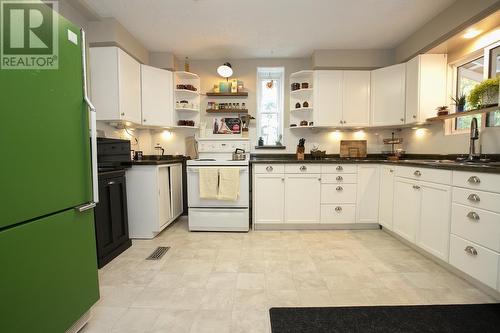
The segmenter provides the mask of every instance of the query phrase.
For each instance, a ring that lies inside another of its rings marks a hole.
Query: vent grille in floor
[[[148,260],[157,260],[161,259],[166,252],[171,248],[169,247],[158,247],[145,259]]]

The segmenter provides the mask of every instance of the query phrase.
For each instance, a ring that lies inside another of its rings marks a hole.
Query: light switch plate
[[[68,29],[68,40],[76,45],[78,45],[78,38],[77,34],[76,34],[72,31]]]

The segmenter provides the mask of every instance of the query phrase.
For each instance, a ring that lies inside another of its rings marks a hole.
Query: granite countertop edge
[[[458,163],[425,162],[419,161],[405,160],[393,161],[381,159],[335,159],[319,160],[310,159],[300,160],[288,158],[257,158],[253,157],[249,162],[252,164],[376,164],[402,166],[416,166],[425,168],[438,169],[462,171],[467,171],[491,173],[495,173],[500,174],[500,166],[474,165],[466,165]]]
[[[172,158],[174,159],[154,160],[142,160],[136,161],[138,160],[131,161],[130,165],[132,166],[145,165],[161,165],[170,164],[183,163],[185,160],[185,158]]]

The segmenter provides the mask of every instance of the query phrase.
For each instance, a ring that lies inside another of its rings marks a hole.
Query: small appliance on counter
[[[128,231],[127,202],[125,174],[125,169],[129,167],[131,162],[130,141],[126,140],[106,138],[97,138],[98,185],[100,201],[96,206],[95,211],[95,228],[97,248],[97,258],[98,266],[100,269],[132,245]]]

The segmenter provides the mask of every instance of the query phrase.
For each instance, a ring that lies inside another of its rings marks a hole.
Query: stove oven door
[[[238,208],[248,208],[249,204],[249,166],[188,166],[187,171],[188,202],[189,208],[206,207],[212,207],[223,208],[227,207]],[[199,193],[199,170],[202,168],[236,168],[240,170],[240,186],[238,199],[236,201],[232,201],[208,199],[201,199]]]

